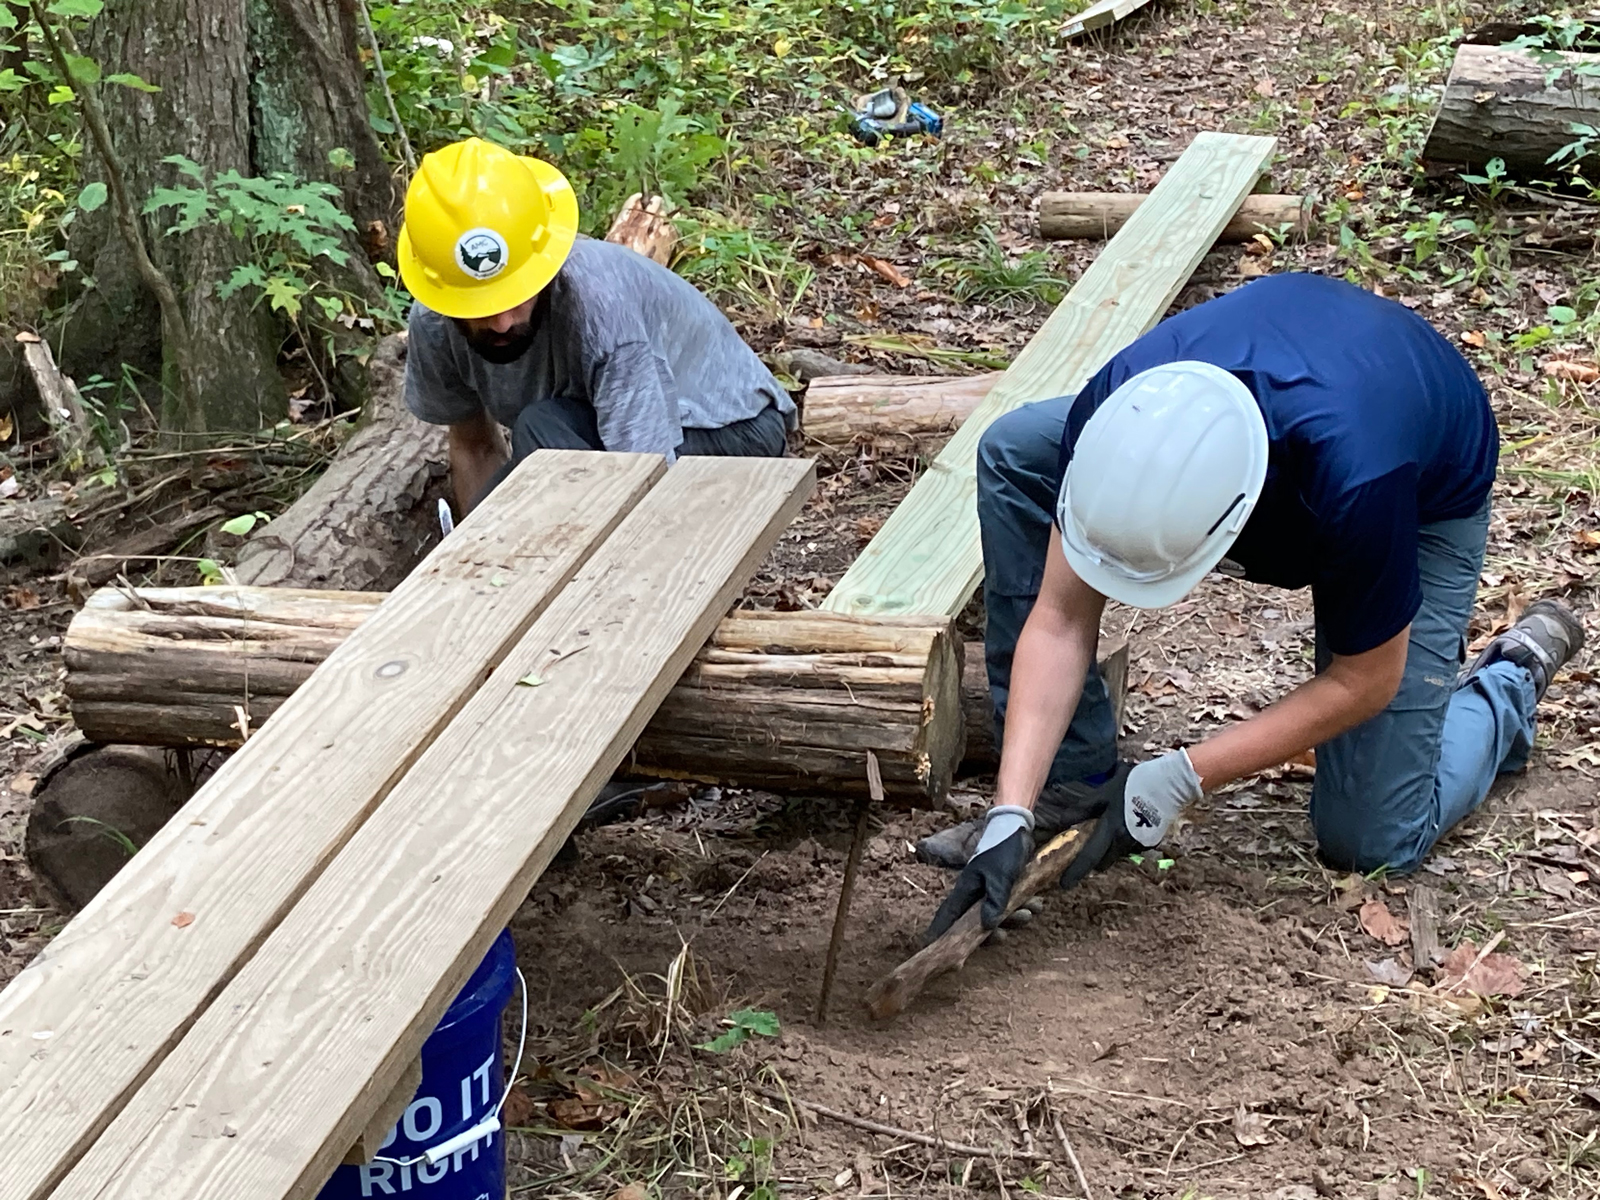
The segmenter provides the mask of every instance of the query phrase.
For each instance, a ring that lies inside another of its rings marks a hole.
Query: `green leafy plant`
[[[307,300],[314,301],[328,320],[336,319],[346,309],[344,299],[331,293],[314,272],[319,258],[343,267],[350,261],[340,236],[355,229],[354,223],[337,203],[338,189],[330,183],[301,180],[282,172],[262,177],[246,177],[231,169],[208,181],[201,166],[178,154],[163,159],[194,185],[154,189],[142,208],[145,214],[174,209],[173,223],[164,232],[169,236],[185,234],[203,227],[223,228],[248,247],[250,260],[238,266],[216,289],[225,298],[250,288],[273,309],[297,323]]]
[[[708,1042],[697,1044],[696,1048],[717,1054],[725,1054],[742,1045],[754,1035],[776,1037],[780,1032],[780,1024],[775,1014],[765,1010],[741,1009],[724,1018],[722,1023],[728,1027],[724,1032]]]
[[[1463,174],[1459,177],[1466,183],[1487,188],[1490,201],[1498,199],[1507,188],[1505,181],[1507,173],[1505,161],[1501,158],[1495,156],[1486,163],[1482,174]]]
[[[976,254],[969,258],[946,257],[935,260],[930,264],[935,272],[947,280],[955,297],[963,301],[980,301],[1007,308],[1030,308],[1042,304],[1057,305],[1070,287],[1070,281],[1052,274],[1051,255],[1047,250],[1028,251],[1013,257],[1008,255],[990,228],[980,229]]]
[[[257,524],[271,520],[270,514],[260,510],[241,514],[224,522],[219,526],[219,530],[224,533],[241,537],[248,535]]]
[[[699,121],[681,114],[681,104],[677,97],[667,96],[653,110],[630,104],[619,109],[612,117],[611,139],[614,156],[613,168],[621,175],[623,191],[662,195],[680,208],[700,181],[700,169],[723,152],[727,145],[720,137],[703,131]]]

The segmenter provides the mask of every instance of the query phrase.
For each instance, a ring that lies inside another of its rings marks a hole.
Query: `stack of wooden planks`
[[[347,637],[123,872],[0,995],[0,1131],[8,1150],[0,1187],[4,1200],[146,1197],[240,1200],[313,1196],[414,1061],[426,1035],[811,489],[812,465],[801,460],[687,459],[669,473],[658,457],[541,451],[529,460]]]

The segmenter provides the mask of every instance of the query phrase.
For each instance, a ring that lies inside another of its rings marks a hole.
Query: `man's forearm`
[[[1063,623],[1059,617],[1036,610],[1027,620],[1014,652],[1002,752],[994,804],[1032,808],[1074,715],[1098,640],[1098,625],[1077,628]]]
[[[481,497],[495,473],[510,457],[502,439],[495,429],[493,441],[475,440],[471,441],[452,435],[449,440],[449,461],[458,514],[464,517]]]

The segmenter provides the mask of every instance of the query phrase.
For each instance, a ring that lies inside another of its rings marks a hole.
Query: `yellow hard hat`
[[[578,227],[578,207],[572,187],[557,167],[472,137],[426,155],[407,191],[404,223],[397,242],[400,274],[411,295],[442,315],[464,319],[488,317],[519,306],[539,292],[555,277],[571,251]]]

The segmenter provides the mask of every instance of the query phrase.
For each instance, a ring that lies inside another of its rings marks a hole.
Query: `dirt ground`
[[[1552,686],[1531,767],[1506,779],[1412,879],[1354,879],[1320,867],[1305,812],[1310,769],[1292,765],[1211,796],[1157,859],[1099,874],[931,988],[896,1022],[875,1026],[861,1008],[867,986],[913,950],[950,877],[913,861],[910,843],[986,802],[990,780],[962,780],[946,812],[874,813],[826,1022],[816,1016],[819,986],[854,817],[848,802],[717,789],[577,837],[578,859],[542,878],[512,924],[533,1001],[529,1052],[509,1111],[515,1192],[556,1197],[1011,1196],[1396,1200],[1600,1196],[1600,795],[1600,699],[1588,650]],[[1487,20],[1486,7],[1290,3],[1162,4],[1069,54],[1055,89],[953,119],[941,175],[907,182],[889,161],[862,201],[998,213],[1009,247],[1033,246],[1027,205],[1046,188],[1146,189],[1200,128],[1274,133],[1281,139],[1270,190],[1314,193],[1329,221],[1303,242],[1213,251],[1177,300],[1183,308],[1269,270],[1347,271],[1421,311],[1468,350],[1490,387],[1506,444],[1474,637],[1479,644],[1539,595],[1562,594],[1600,638],[1593,588],[1600,534],[1592,487],[1598,391],[1549,369],[1550,351],[1520,353],[1514,341],[1588,279],[1593,211],[1504,205],[1491,216],[1507,265],[1478,279],[1402,270],[1415,248],[1393,217],[1463,194],[1453,179],[1420,196],[1399,162],[1416,148],[1449,54],[1428,55],[1453,26]],[[1105,633],[1133,646],[1124,752],[1133,758],[1194,739],[1266,705],[1311,671],[1309,597],[1218,580],[1162,614],[1110,613]],[[0,795],[0,984],[13,975],[66,919],[31,881],[20,852],[31,754],[67,727],[56,648],[73,606],[49,579],[30,580],[0,614],[0,771],[12,786]],[[765,351],[806,343],[893,369],[931,369],[928,360],[876,351],[861,338],[889,330],[972,351],[1015,352],[1046,314],[961,306],[840,268],[820,281],[790,330],[750,330]],[[922,459],[864,451],[826,457],[818,495],[746,595],[756,606],[814,606],[908,487]],[[775,1015],[779,1030],[722,1053],[699,1049],[741,1011]],[[878,250],[909,270],[939,247],[936,221]],[[1435,911],[1444,965],[1414,962],[1411,924]],[[1060,272],[1074,278],[1100,247],[1059,246]],[[981,159],[1001,169],[984,187],[961,167]],[[1583,247],[1560,255],[1543,248],[1576,230]],[[1365,248],[1358,264],[1340,226]]]

